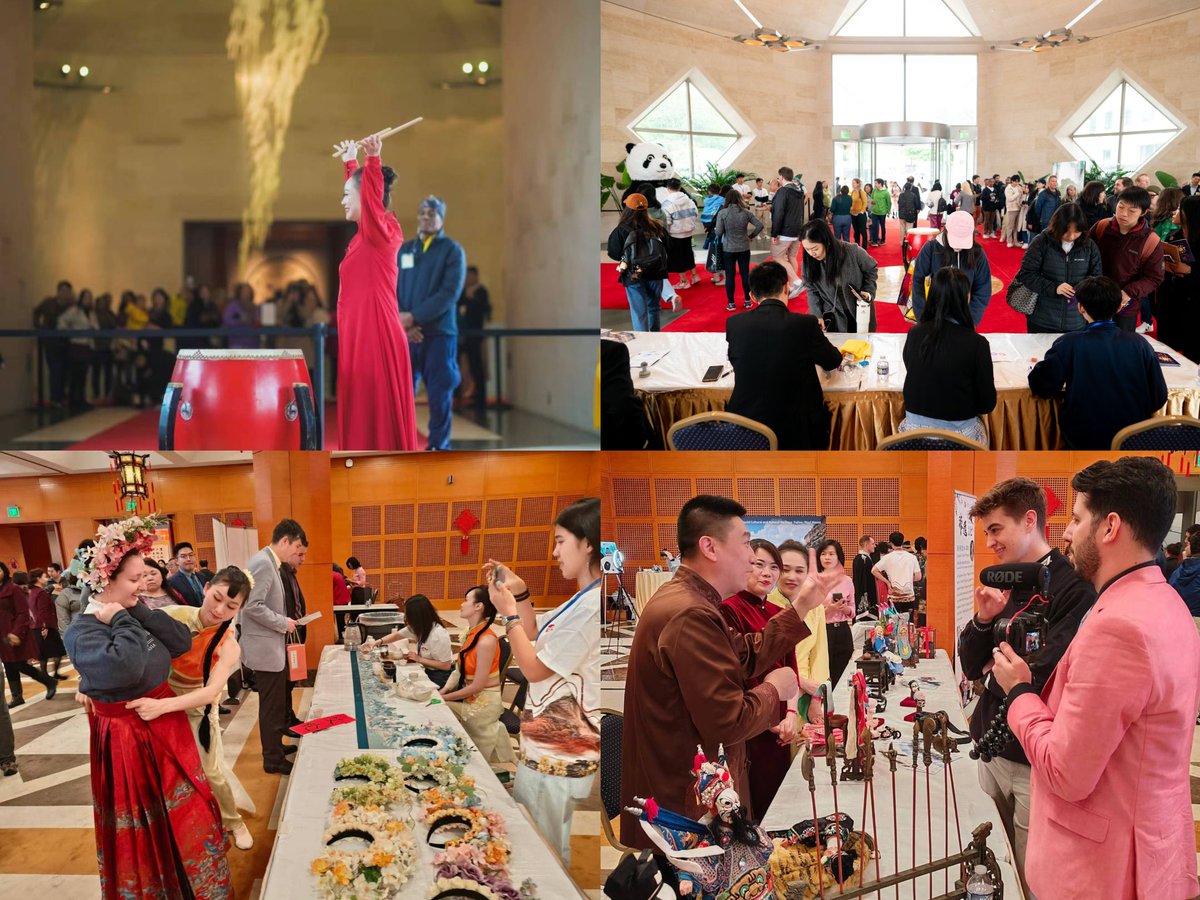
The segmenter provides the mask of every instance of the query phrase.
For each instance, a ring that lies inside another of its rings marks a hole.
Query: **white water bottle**
[[[890,374],[890,365],[885,355],[881,355],[878,359],[876,365],[876,373],[879,380],[885,382],[889,380]]]
[[[990,900],[994,892],[994,887],[985,865],[975,865],[974,873],[966,884],[967,900]]]

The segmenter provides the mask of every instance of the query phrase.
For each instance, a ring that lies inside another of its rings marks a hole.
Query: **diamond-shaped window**
[[[1080,109],[1073,118],[1082,119],[1069,135],[1071,141],[1090,159],[1103,168],[1121,167],[1133,171],[1138,169],[1170,143],[1183,130],[1173,117],[1141,89],[1123,78],[1097,102],[1093,99],[1090,110]]]
[[[695,69],[634,117],[630,128],[640,141],[659,143],[666,147],[674,162],[678,173],[687,176],[703,171],[709,163],[722,167],[726,166],[741,153],[754,137],[744,120],[705,77]]]

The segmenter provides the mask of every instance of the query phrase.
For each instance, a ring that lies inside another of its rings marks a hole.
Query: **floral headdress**
[[[94,546],[80,552],[83,567],[78,577],[89,589],[92,595],[102,594],[123,558],[132,551],[146,556],[154,547],[154,530],[166,522],[166,516],[153,515],[146,517],[133,517],[98,528]]]

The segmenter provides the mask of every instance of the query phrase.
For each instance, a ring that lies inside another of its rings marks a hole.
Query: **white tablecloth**
[[[871,820],[869,800],[867,822],[862,821],[865,782],[841,781],[839,758],[838,809],[852,818],[856,826],[876,835],[882,856],[879,862],[881,877],[913,866],[913,814],[912,723],[903,720],[914,709],[898,705],[909,694],[907,681],[925,675],[941,682],[937,688],[923,683],[927,712],[947,711],[952,724],[966,731],[967,725],[958,696],[957,682],[945,650],[937,650],[934,659],[921,659],[915,669],[905,669],[887,695],[888,709],[881,715],[888,725],[899,730],[896,788],[896,831],[892,826],[891,776],[888,760],[882,754],[890,742],[877,742],[874,772],[876,823]],[[1013,900],[1022,896],[1005,833],[993,801],[983,792],[978,779],[978,763],[967,756],[969,743],[951,758],[963,846],[970,842],[972,829],[989,820],[994,826],[987,842],[1002,870],[1006,898]],[[939,755],[935,752],[929,779],[929,802],[927,806],[925,767],[919,759],[917,766],[917,800],[916,861],[918,865],[947,856],[945,834],[949,833],[950,854],[958,853],[953,805],[944,817],[945,773]],[[798,822],[812,818],[812,803],[798,754],[761,824],[767,831],[784,830]],[[830,772],[822,757],[815,762],[817,811],[820,816],[831,815],[834,809]],[[927,877],[901,887],[901,897],[930,897],[944,892],[945,878],[941,871],[933,876],[932,891]],[[853,661],[842,684],[834,688],[833,711],[848,714],[850,697],[847,682],[855,667]],[[929,850],[928,806],[932,806],[933,854]],[[896,866],[893,837],[898,830],[900,867]],[[950,870],[950,887],[957,876],[957,868]],[[873,861],[866,877],[872,878],[876,869]],[[894,896],[894,888],[888,888],[884,896]]]
[[[670,571],[656,572],[649,570],[639,570],[636,575],[635,588],[635,607],[639,616],[656,591],[673,577]]]
[[[321,853],[322,838],[330,808],[329,796],[335,785],[333,771],[339,759],[365,752],[395,760],[399,751],[360,750],[355,722],[303,737],[280,814],[278,832],[263,883],[261,900],[301,900],[319,897],[309,866],[313,858]],[[514,886],[531,877],[537,884],[540,898],[566,898],[583,896],[523,811],[494,776],[487,762],[475,751],[465,769],[474,776],[485,807],[504,816],[513,850],[510,868]],[[322,654],[309,711],[309,719],[340,713],[356,717],[350,664],[351,654],[337,645],[326,647]],[[424,827],[418,824],[415,835],[419,858],[412,876],[397,896],[403,900],[423,900],[433,879],[432,860],[436,850],[424,844]],[[422,724],[452,727],[471,742],[446,704],[428,705],[393,697],[396,708]],[[401,676],[415,667],[400,667]]]
[[[725,335],[720,333],[639,332],[628,346],[632,358],[645,351],[666,354],[649,367],[650,376],[643,378],[633,371],[634,385],[638,391],[655,392],[710,388],[732,390],[734,379],[728,360]],[[819,369],[824,392],[902,391],[905,373],[902,353],[907,333],[828,334],[829,341],[839,348],[849,339],[867,340],[872,346],[874,355],[869,366],[859,366],[853,376],[836,372],[831,376]],[[993,352],[995,384],[998,391],[1028,388],[1028,373],[1032,362],[1041,360],[1059,334],[986,334]],[[1155,350],[1167,352],[1182,364],[1178,367],[1164,366],[1162,370],[1169,390],[1197,388],[1198,365],[1152,338],[1147,338]],[[731,373],[715,383],[705,384],[702,379],[708,367],[723,363]],[[888,379],[882,380],[876,375],[875,363],[879,356],[887,357],[890,368]]]

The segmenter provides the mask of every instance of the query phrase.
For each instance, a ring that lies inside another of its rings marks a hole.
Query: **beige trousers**
[[[210,746],[208,752],[200,745],[198,732],[204,709],[190,709],[186,710],[193,734],[197,741],[197,748],[201,758],[202,766],[220,810],[223,825],[228,830],[244,825],[243,819],[238,812],[231,783],[232,773],[228,772],[224,758],[221,729],[219,721],[218,704],[214,703],[210,717]]]
[[[493,687],[460,701],[452,701],[447,704],[458,719],[484,758],[490,763],[510,763],[516,760],[511,740],[505,727],[500,720],[500,715],[504,708],[499,687]]]
[[[1015,856],[1014,863],[1029,900],[1035,900],[1025,883],[1024,866],[1029,830],[1030,804],[1030,766],[997,757],[988,762],[979,762],[979,778],[982,788],[995,802]]]
[[[1005,242],[1014,244],[1017,243],[1018,221],[1020,210],[1007,210],[1004,215],[1002,230],[1002,237]]]
[[[772,242],[771,249],[771,260],[778,262],[787,270],[789,278],[789,285],[799,280],[799,268],[797,262],[801,242],[797,240],[784,241]]]

